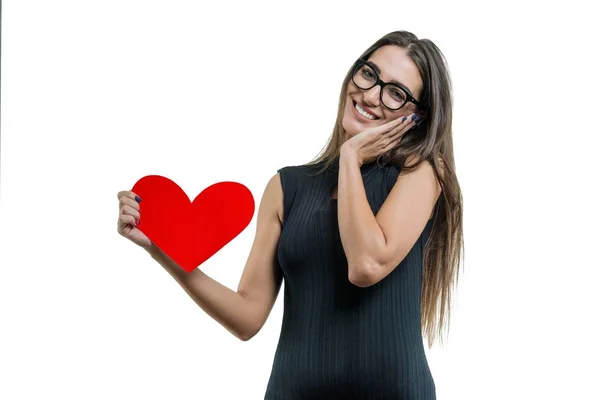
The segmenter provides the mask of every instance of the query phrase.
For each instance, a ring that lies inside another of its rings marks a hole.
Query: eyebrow
[[[411,91],[407,86],[396,80],[390,80],[389,82],[397,85],[401,87],[407,91],[410,95],[414,97],[413,93]],[[370,61],[366,61],[377,73],[377,74],[381,75],[381,70],[374,62]]]

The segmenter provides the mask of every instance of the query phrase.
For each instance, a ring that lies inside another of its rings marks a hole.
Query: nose
[[[375,107],[379,106],[380,100],[380,92],[381,88],[379,85],[375,85],[374,87],[368,90],[363,92],[363,98],[367,104],[373,107]]]

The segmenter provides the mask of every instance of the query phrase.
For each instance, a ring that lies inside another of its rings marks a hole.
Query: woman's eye
[[[403,93],[399,91],[395,90],[391,90],[390,93],[390,94],[394,99],[403,101],[405,97]]]
[[[364,70],[363,72],[363,76],[368,79],[373,79],[374,77],[374,76],[371,71],[367,70]]]

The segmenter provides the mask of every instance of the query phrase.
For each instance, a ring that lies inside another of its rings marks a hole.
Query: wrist
[[[358,167],[361,167],[363,163],[355,149],[352,148],[344,144],[344,145],[341,146],[340,151],[340,163],[343,162],[347,162],[358,165]]]
[[[149,245],[151,246],[142,246],[142,247],[152,258],[156,258],[161,252],[161,251],[153,242]]]

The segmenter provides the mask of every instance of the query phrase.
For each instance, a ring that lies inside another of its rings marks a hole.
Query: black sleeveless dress
[[[330,197],[330,190],[337,185],[339,160],[321,175],[315,175],[321,166],[290,166],[279,169],[284,198],[283,228],[277,250],[277,257],[284,281],[284,313],[279,342],[264,400],[360,399],[405,400],[432,400],[436,399],[435,386],[426,358],[420,324],[420,308],[422,281],[422,260],[424,248],[432,226],[432,219],[428,223],[420,237],[405,259],[385,278],[373,286],[363,288],[353,285],[348,279],[347,261],[341,242],[337,220],[337,200]],[[400,171],[398,167],[391,165],[380,166],[373,162],[360,167],[368,200],[373,212],[377,213],[395,183]]]

